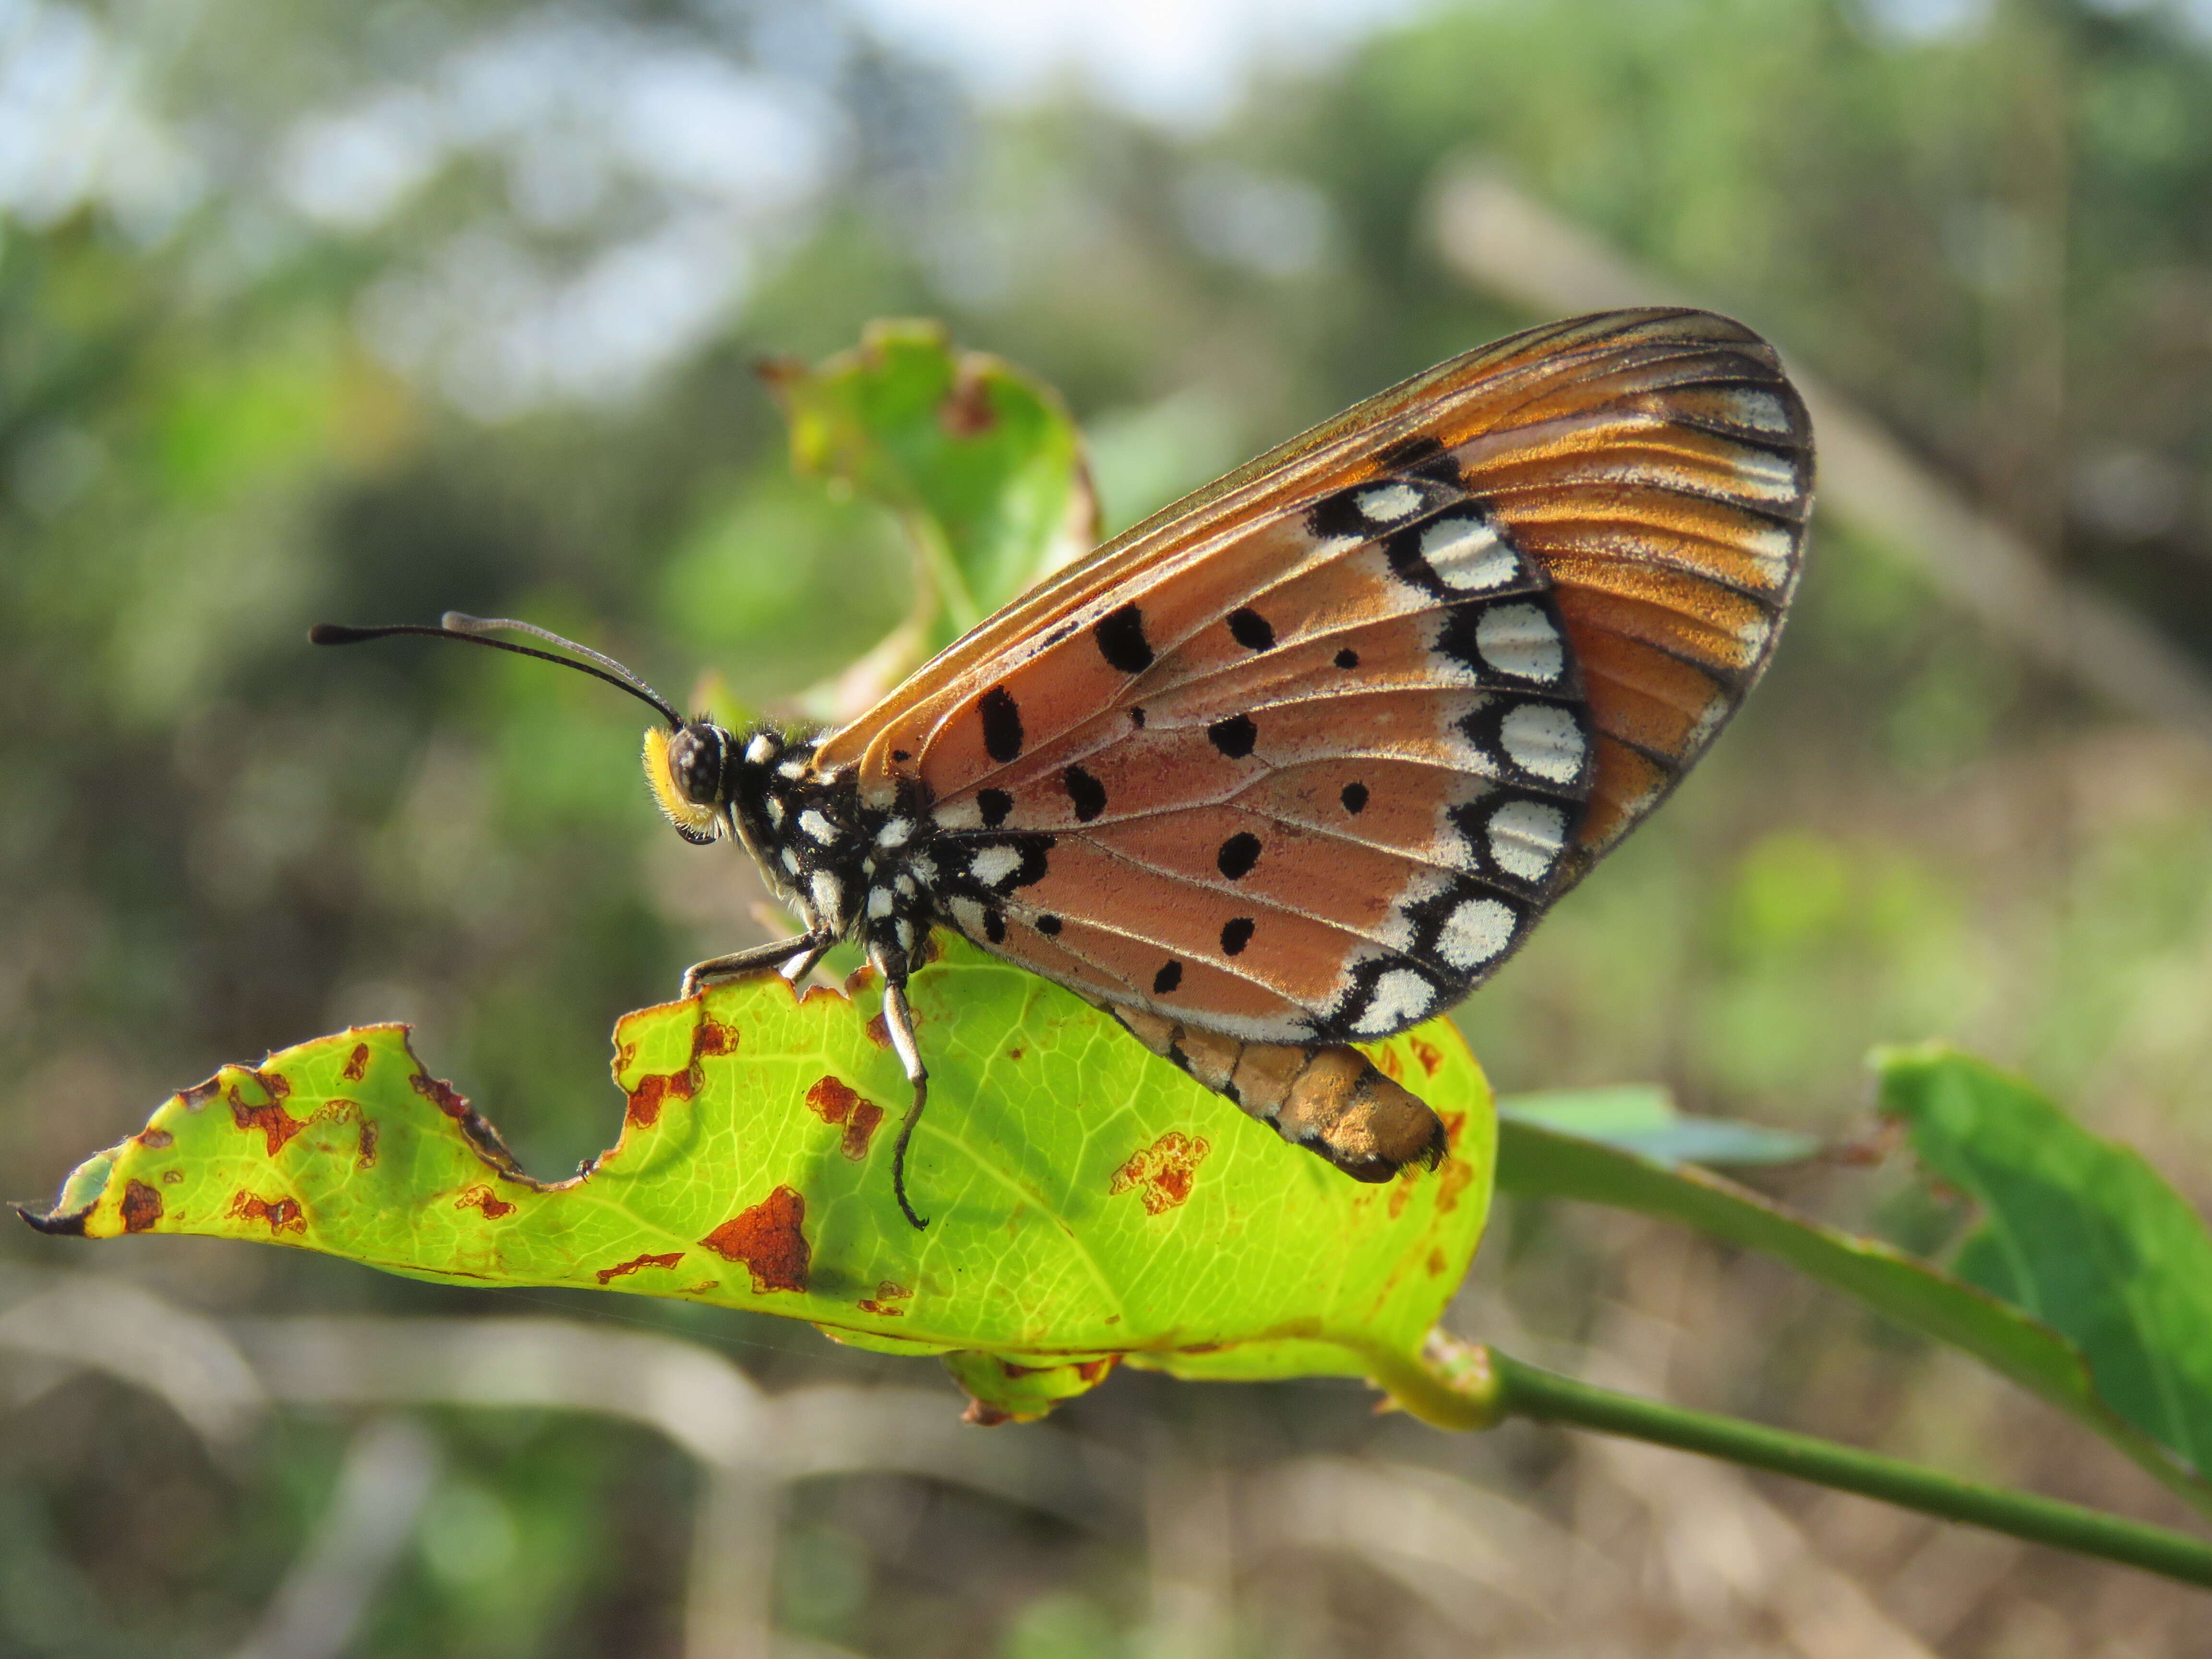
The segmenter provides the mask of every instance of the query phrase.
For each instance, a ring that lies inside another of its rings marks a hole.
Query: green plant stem
[[[1935,1516],[2124,1564],[2187,1583],[2212,1588],[2212,1542],[2061,1502],[1964,1480],[1905,1462],[1738,1419],[1697,1412],[1608,1390],[1512,1359],[1492,1348],[1487,1359],[1500,1414],[1571,1425],[1687,1450],[1861,1494]]]

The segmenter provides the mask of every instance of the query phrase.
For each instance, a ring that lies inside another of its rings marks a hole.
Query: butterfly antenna
[[[401,624],[366,628],[318,623],[308,631],[311,643],[324,646],[348,645],[396,635],[416,635],[456,640],[567,666],[612,684],[651,706],[676,731],[684,724],[677,710],[637,675],[611,658],[532,624],[507,619],[483,619],[447,611],[438,626]],[[535,635],[590,660],[586,661],[487,636],[489,629],[513,629]]]

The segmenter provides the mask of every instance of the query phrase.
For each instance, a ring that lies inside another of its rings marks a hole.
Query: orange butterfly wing
[[[863,799],[883,805],[918,776],[940,832],[933,877],[952,922],[987,947],[1092,996],[1257,1042],[1303,1042],[1387,1035],[1455,1000],[1510,954],[1546,907],[1663,796],[1711,739],[1766,662],[1796,579],[1811,485],[1807,418],[1770,348],[1740,325],[1705,313],[1651,310],[1577,319],[1517,335],[1393,387],[1136,527],[982,624],[816,754],[819,769],[858,766]]]

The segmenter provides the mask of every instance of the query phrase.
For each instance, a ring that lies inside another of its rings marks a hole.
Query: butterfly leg
[[[686,970],[682,981],[682,994],[687,998],[696,994],[708,982],[741,978],[771,970],[783,970],[795,979],[811,969],[816,961],[835,943],[835,937],[817,930],[695,963]]]
[[[884,979],[883,1009],[885,1029],[913,1089],[912,1101],[902,1123],[894,1149],[893,1169],[894,1193],[902,1213],[917,1231],[927,1228],[927,1220],[916,1212],[908,1196],[904,1177],[908,1145],[927,1100],[927,1072],[921,1056],[906,991],[908,967],[905,952],[896,954],[878,948],[871,950],[871,959]]]
[[[1345,1045],[1282,1045],[1244,1042],[1133,1009],[1108,1009],[1149,1048],[1277,1131],[1285,1139],[1311,1151],[1351,1177],[1367,1182],[1387,1182],[1409,1164],[1432,1170],[1449,1151],[1444,1125],[1426,1104],[1380,1072],[1359,1051]]]

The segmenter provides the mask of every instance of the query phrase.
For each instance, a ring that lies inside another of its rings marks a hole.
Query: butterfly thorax
[[[907,781],[887,808],[863,805],[853,769],[823,771],[816,765],[817,738],[792,736],[763,726],[736,735],[713,727],[703,741],[719,741],[722,758],[717,803],[776,896],[804,917],[810,928],[844,939],[858,933],[874,955],[903,962],[914,957],[936,917],[926,876],[933,873],[925,849],[932,827],[915,785]]]

